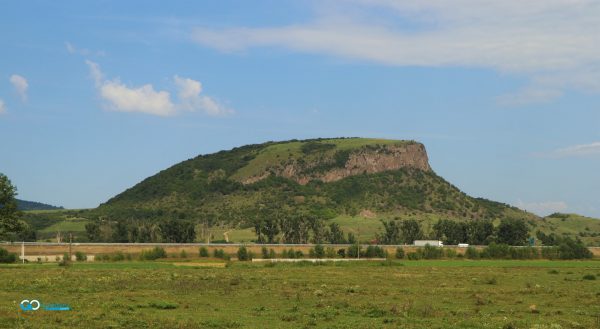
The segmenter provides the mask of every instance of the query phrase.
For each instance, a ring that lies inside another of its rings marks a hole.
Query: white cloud
[[[27,80],[27,79],[22,76],[17,74],[14,74],[10,76],[9,80],[12,85],[13,85],[22,101],[26,101],[27,99],[27,91],[29,86]]]
[[[499,72],[528,77],[531,83],[523,90],[500,98],[504,104],[518,104],[550,100],[559,97],[566,88],[600,93],[600,32],[600,2],[592,0],[504,0],[460,0],[450,1],[428,0],[339,0],[317,7],[319,15],[310,23],[275,27],[214,29],[198,28],[192,32],[192,39],[200,44],[229,52],[254,47],[282,47],[295,51],[323,54],[370,61],[392,66],[461,67],[490,68]]]
[[[187,110],[194,111],[199,110],[209,115],[215,116],[229,114],[233,112],[210,97],[205,95],[199,95],[202,91],[202,84],[198,81],[187,78],[182,78],[176,75],[173,80],[179,89],[178,96],[180,100],[180,106]]]
[[[109,108],[116,111],[129,112],[137,112],[151,114],[161,116],[169,116],[175,114],[175,107],[170,98],[170,93],[166,91],[155,91],[151,84],[146,84],[139,87],[129,87],[119,81],[119,79],[109,80],[104,80],[103,75],[98,64],[88,60],[86,62],[89,67],[91,76],[94,80],[101,97],[107,102]]]
[[[0,114],[6,113],[6,107],[4,102],[1,98],[0,100]]]
[[[558,212],[563,212],[568,209],[568,205],[563,201],[538,202],[524,203],[523,201],[519,200],[516,205],[518,208],[532,212],[540,216],[546,216],[553,213]]]
[[[139,112],[162,116],[169,116],[175,114],[175,108],[170,99],[170,94],[165,91],[155,91],[151,84],[147,84],[140,87],[129,88],[116,79],[112,81],[106,81],[100,88],[100,93],[103,98],[108,101],[115,110],[126,112]]]
[[[576,145],[563,148],[555,150],[545,155],[552,157],[557,157],[561,158],[568,157],[576,157],[585,156],[596,155],[600,154],[600,142],[592,142],[594,143],[586,144]]]
[[[230,113],[231,111],[220,105],[208,96],[200,95],[202,88],[201,82],[181,77],[175,76],[174,80],[179,90],[178,96],[181,103],[176,104],[172,102],[170,92],[162,90],[157,91],[151,84],[145,84],[139,87],[129,87],[123,83],[118,79],[106,80],[98,64],[89,60],[86,60],[91,76],[102,99],[106,101],[108,108],[115,111],[130,112],[137,112],[161,116],[171,116],[177,114],[179,110],[184,110],[193,111],[200,110],[210,115],[218,115]]]

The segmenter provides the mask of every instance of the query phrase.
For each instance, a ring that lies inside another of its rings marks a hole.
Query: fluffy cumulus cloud
[[[174,76],[174,81],[179,90],[178,95],[180,102],[180,106],[184,109],[194,111],[198,110],[212,116],[225,115],[233,112],[210,97],[205,95],[199,95],[202,91],[202,84],[198,81],[192,79],[179,77],[178,75]]]
[[[29,85],[27,79],[22,76],[17,74],[14,74],[10,76],[9,80],[11,84],[12,84],[22,101],[26,101],[27,99],[27,92]]]
[[[561,201],[539,202],[535,202],[527,203],[519,200],[516,206],[521,209],[534,213],[540,216],[546,216],[553,213],[558,212],[563,212],[567,210],[569,206],[565,202]]]
[[[98,64],[88,60],[86,62],[89,67],[91,76],[94,80],[100,95],[107,103],[108,108],[112,110],[126,112],[137,112],[151,114],[161,116],[169,116],[175,114],[175,107],[170,98],[170,93],[166,91],[155,91],[151,84],[146,84],[139,87],[129,87],[122,83],[119,79],[109,80],[105,80]]]
[[[2,114],[6,112],[6,107],[4,102],[1,98],[0,101],[0,114]]]
[[[207,96],[201,95],[202,89],[201,83],[192,79],[182,78],[175,76],[174,81],[178,89],[178,93],[179,103],[173,103],[170,92],[162,90],[155,90],[151,84],[147,84],[137,87],[131,87],[124,84],[118,79],[109,80],[105,78],[103,73],[97,63],[87,60],[86,62],[89,68],[91,76],[95,83],[97,89],[101,98],[105,101],[108,108],[115,111],[145,113],[160,116],[172,116],[183,110],[194,111],[202,111],[210,115],[219,115],[231,112]]]
[[[453,67],[468,67],[493,69],[503,74],[512,74],[528,78],[530,83],[521,90],[499,98],[502,103],[515,104],[550,101],[559,97],[568,89],[600,93],[600,32],[600,2],[593,0],[503,0],[460,0],[450,1],[428,0],[340,0],[320,3],[313,20],[303,24],[269,27],[235,27],[223,29],[197,28],[192,33],[193,40],[200,44],[228,52],[241,50],[251,47],[281,47],[300,52],[317,53],[369,61],[396,66]]]

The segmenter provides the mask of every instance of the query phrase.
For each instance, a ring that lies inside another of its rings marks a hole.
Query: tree
[[[497,243],[510,245],[515,246],[527,244],[526,243],[528,236],[528,229],[526,224],[524,220],[516,219],[502,219],[496,231],[497,239]]]
[[[309,218],[305,216],[301,215],[289,215],[280,221],[280,225],[282,234],[282,238],[285,243],[307,243],[310,230],[312,226]]]
[[[399,244],[401,239],[400,232],[400,227],[397,222],[392,220],[387,222],[386,221],[382,221],[384,228],[384,232],[379,238],[383,244]]]
[[[113,224],[112,237],[113,242],[122,243],[124,243],[129,242],[128,235],[128,228],[125,222],[123,221],[117,221],[117,222]]]
[[[268,243],[274,243],[275,239],[275,238],[279,232],[279,220],[276,218],[274,214],[270,214],[272,215],[268,216],[262,221],[263,227],[262,229],[263,233],[267,238]]]
[[[465,242],[467,239],[466,234],[467,228],[467,224],[450,220],[444,219],[439,221],[433,225],[433,231],[436,238],[442,240],[446,244],[451,245],[455,245],[459,243]]]
[[[96,222],[90,222],[85,225],[86,234],[90,242],[99,241],[100,241],[100,225]]]
[[[349,244],[353,244],[357,243],[356,237],[355,236],[352,232],[348,232],[347,237],[348,235],[347,242]]]
[[[14,187],[6,175],[0,173],[0,240],[10,240],[14,241],[17,236],[26,229],[26,224],[19,220],[20,216],[20,213],[17,208],[16,198],[17,190],[15,186]]]
[[[340,227],[337,223],[331,223],[329,226],[328,239],[330,243],[335,244],[342,244],[346,242],[344,236],[344,234]]]
[[[241,246],[238,250],[237,253],[237,257],[239,261],[247,261],[252,260],[252,255],[247,249],[245,246]]]
[[[423,235],[421,228],[418,222],[413,219],[403,221],[400,225],[400,229],[402,233],[401,235],[404,243],[411,244],[416,240],[422,239]]]
[[[193,242],[195,237],[195,228],[193,223],[186,221],[172,219],[160,223],[159,225],[163,242],[180,243],[184,243]]]
[[[494,232],[494,228],[493,223],[489,220],[473,220],[468,223],[466,229],[466,233],[467,243],[474,245],[487,245],[492,241]]]
[[[324,241],[326,234],[322,220],[318,219],[319,218],[311,217],[310,216],[306,218],[310,224],[310,226],[313,232],[313,243],[317,244],[321,244]]]

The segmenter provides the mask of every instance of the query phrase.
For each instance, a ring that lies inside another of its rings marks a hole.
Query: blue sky
[[[93,207],[158,171],[193,156],[251,143],[298,138],[355,136],[421,140],[426,146],[433,170],[469,194],[512,204],[544,215],[558,210],[600,217],[600,35],[600,4],[588,0],[502,1],[457,0],[450,3],[431,0],[348,0],[344,1],[200,1],[125,3],[118,1],[15,2],[4,5],[0,15],[0,169],[18,186],[20,198],[76,208]]]

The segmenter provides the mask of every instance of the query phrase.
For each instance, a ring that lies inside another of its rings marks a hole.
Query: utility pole
[[[360,227],[358,227],[357,231],[358,235],[357,240],[357,259],[360,259]]]
[[[72,233],[69,233],[69,261],[73,260],[72,259]]]

